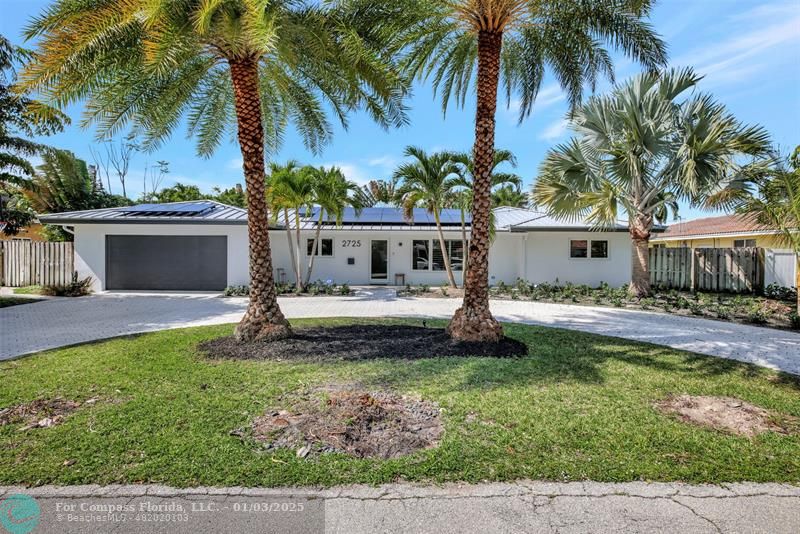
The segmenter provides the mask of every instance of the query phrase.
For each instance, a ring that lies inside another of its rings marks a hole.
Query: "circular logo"
[[[9,534],[27,534],[33,530],[39,523],[41,511],[37,501],[28,495],[20,494],[13,494],[0,500],[0,524]]]

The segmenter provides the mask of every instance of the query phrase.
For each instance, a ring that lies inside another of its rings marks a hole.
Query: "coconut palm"
[[[285,164],[270,162],[268,167],[269,173],[266,180],[266,194],[271,211],[271,219],[278,222],[281,211],[283,216],[283,224],[286,232],[291,262],[295,277],[295,290],[299,293],[303,291],[304,287],[302,282],[300,220],[303,211],[311,208],[313,201],[313,191],[310,176],[307,169],[294,160],[290,160]],[[295,243],[292,238],[292,224],[295,228]]]
[[[572,125],[578,135],[567,143],[558,146],[547,154],[533,189],[533,203],[548,209],[553,216],[570,219],[585,219],[599,229],[615,225],[623,209],[627,215],[629,231],[633,242],[630,293],[640,297],[650,294],[648,266],[648,245],[654,221],[665,221],[668,212],[677,210],[677,201],[701,203],[713,186],[729,178],[741,175],[747,168],[741,161],[742,156],[763,156],[769,148],[769,135],[761,128],[743,125],[708,94],[697,93],[681,99],[701,79],[690,69],[666,71],[663,75],[642,73],[606,95],[592,98],[574,114]]]
[[[800,145],[785,161],[777,157],[761,166],[754,166],[750,171],[722,184],[720,191],[714,191],[709,197],[708,204],[712,207],[724,207],[748,215],[754,227],[766,227],[780,231],[779,242],[794,251],[797,263],[796,272],[796,284],[798,296],[796,312],[800,316]]]
[[[280,143],[287,123],[293,121],[309,148],[317,151],[333,134],[326,108],[344,123],[349,110],[362,107],[383,126],[406,123],[401,100],[408,87],[395,72],[382,39],[389,37],[385,21],[370,28],[371,17],[383,14],[381,7],[358,1],[353,8],[343,2],[316,4],[287,0],[133,0],[122,2],[57,0],[32,21],[26,31],[27,38],[38,38],[35,56],[22,75],[23,87],[37,90],[61,107],[86,98],[84,125],[97,124],[99,137],[108,137],[130,126],[140,136],[143,149],[156,148],[186,117],[190,133],[198,138],[198,154],[208,157],[235,125],[242,156],[247,195],[250,260],[250,304],[234,335],[240,341],[281,338],[292,332],[278,305],[274,283],[265,192],[265,144],[272,149]]]
[[[464,340],[498,340],[502,335],[502,327],[490,314],[488,298],[489,221],[491,210],[491,168],[493,160],[495,121],[498,88],[501,82],[509,104],[515,95],[521,120],[531,113],[548,64],[572,106],[579,104],[585,85],[592,87],[601,76],[613,77],[613,66],[609,52],[602,45],[608,42],[649,69],[654,70],[665,63],[665,46],[645,20],[650,11],[653,0],[431,0],[422,22],[411,28],[413,48],[407,59],[410,72],[421,77],[432,75],[435,89],[440,93],[445,111],[452,96],[462,106],[474,81],[477,94],[474,151],[475,183],[469,261],[463,305],[456,312],[447,330],[454,338]]]
[[[320,168],[310,168],[309,173],[312,191],[312,200],[318,211],[316,225],[316,229],[305,279],[306,287],[311,279],[315,258],[319,252],[321,227],[326,222],[333,222],[337,226],[341,225],[346,208],[353,207],[358,214],[362,207],[359,200],[354,195],[359,188],[357,183],[347,180],[339,167]]]
[[[445,152],[427,153],[419,147],[410,146],[405,149],[404,156],[413,158],[413,161],[401,164],[394,173],[395,177],[403,181],[398,193],[406,218],[413,219],[413,208],[422,206],[434,216],[445,268],[450,286],[453,288],[457,287],[444,237],[441,221],[441,212],[450,202],[451,196],[459,178],[459,168],[455,161],[455,154]]]

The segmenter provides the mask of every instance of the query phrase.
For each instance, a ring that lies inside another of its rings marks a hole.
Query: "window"
[[[756,247],[756,239],[740,239],[738,240],[734,240],[734,248],[751,248]]]
[[[333,239],[323,239],[318,240],[318,246],[315,255],[320,255],[324,257],[329,257],[333,256]],[[314,238],[307,240],[307,255],[310,256],[312,255],[312,249],[314,245]]]
[[[463,241],[459,240],[445,240],[445,244],[450,261],[451,267],[454,271],[461,271],[463,268]],[[442,253],[439,239],[433,239],[432,271],[444,271],[445,269],[443,254]]]
[[[570,258],[588,258],[588,241],[584,240],[570,240]]]
[[[412,270],[429,270],[429,257],[430,259],[429,250],[429,240],[412,240]]]
[[[608,258],[608,240],[591,240],[591,258]]]

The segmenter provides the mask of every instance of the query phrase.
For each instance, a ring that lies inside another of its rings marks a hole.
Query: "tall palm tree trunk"
[[[284,214],[284,220],[287,239],[289,250],[292,269],[296,271],[295,249],[291,233],[291,228],[289,215],[289,211],[288,207],[283,208]]]
[[[651,292],[650,276],[649,271],[649,240],[652,227],[652,217],[640,214],[633,217],[630,223],[629,231],[632,241],[632,270],[631,281],[629,287],[629,293],[633,296],[640,298],[648,296]]]
[[[457,286],[453,273],[449,255],[447,250],[443,232],[438,211],[435,211],[434,214],[440,245],[442,252],[443,260],[447,274],[450,287],[455,289]]]
[[[312,246],[312,253],[309,260],[308,268],[305,279],[305,285],[307,286],[310,282],[311,277],[314,264],[314,260],[317,253],[317,248],[319,245],[319,240],[321,231],[321,227],[323,222],[323,212],[321,207],[320,209],[320,214]]]
[[[463,207],[460,210],[461,225],[462,243],[462,285],[465,285],[466,274],[468,267],[468,263],[469,255],[464,253],[468,250],[468,241],[467,237],[465,219],[465,215]]]
[[[494,156],[494,142],[495,120],[502,40],[502,32],[479,31],[478,39],[477,107],[473,159],[474,175],[471,234],[463,304],[455,313],[448,327],[448,332],[454,339],[464,341],[497,341],[503,337],[502,327],[492,315],[489,308],[488,279],[488,256],[490,244],[491,174]]]
[[[296,278],[296,285],[295,292],[300,293],[303,291],[304,287],[302,275],[302,252],[301,243],[300,220],[299,211],[301,207],[296,207],[295,210],[296,254],[295,272]]]
[[[245,179],[247,190],[250,288],[248,309],[235,330],[236,341],[243,342],[265,339],[269,340],[289,337],[292,333],[291,327],[281,311],[277,301],[270,245],[268,213],[265,194],[264,138],[258,80],[258,59],[253,57],[229,61],[234,93],[234,100],[238,126],[238,140],[242,154]]]

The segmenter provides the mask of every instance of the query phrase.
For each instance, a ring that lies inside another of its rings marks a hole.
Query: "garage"
[[[227,236],[213,235],[106,235],[106,289],[111,290],[176,290],[219,291],[227,286]]]

